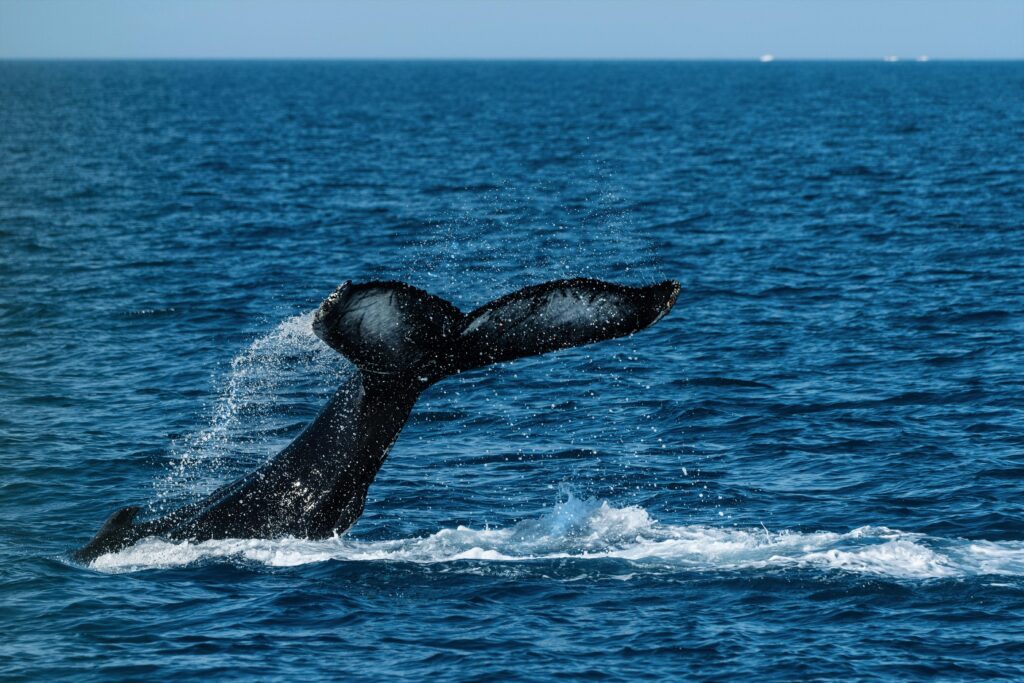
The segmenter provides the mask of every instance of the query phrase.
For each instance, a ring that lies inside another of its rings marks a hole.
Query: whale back
[[[141,508],[137,506],[127,506],[112,513],[96,534],[86,545],[72,553],[72,557],[77,561],[88,564],[97,557],[108,552],[115,552],[137,541],[141,536],[133,523]]]

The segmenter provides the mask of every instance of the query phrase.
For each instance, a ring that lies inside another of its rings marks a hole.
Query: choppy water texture
[[[0,510],[2,517],[0,673],[9,679],[404,679],[408,680],[953,679],[1024,677],[1024,375],[1024,241],[1024,65],[1015,64],[382,63],[0,63]],[[673,314],[635,337],[468,373],[427,391],[371,490],[365,516],[349,533],[328,541],[242,539],[178,545],[152,539],[83,568],[66,559],[117,506],[140,502],[153,511],[194,498],[271,456],[309,421],[349,367],[309,333],[310,310],[343,279],[401,278],[469,308],[528,283],[578,274],[641,284],[673,276],[685,285]]]

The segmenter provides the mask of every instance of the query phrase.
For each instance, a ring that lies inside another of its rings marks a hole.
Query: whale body
[[[214,491],[209,497],[152,520],[137,520],[141,507],[129,505],[113,513],[90,542],[71,555],[86,564],[106,553],[119,551],[148,536],[194,541],[228,538],[275,538],[285,536],[322,539],[347,530],[361,516],[369,488],[422,391],[445,377],[495,363],[632,334],[654,323],[671,309],[681,288],[672,280],[640,288],[580,278],[554,281],[522,289],[464,315],[450,302],[401,282],[342,283],[320,306],[313,320],[314,334],[354,363],[358,371],[333,396],[312,423],[275,457],[249,474]]]

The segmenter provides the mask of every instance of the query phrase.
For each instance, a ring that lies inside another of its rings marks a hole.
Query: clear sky
[[[984,59],[1024,59],[1024,0],[286,0],[0,0],[0,58],[573,58],[744,59],[770,53],[781,59],[878,59],[884,56]]]

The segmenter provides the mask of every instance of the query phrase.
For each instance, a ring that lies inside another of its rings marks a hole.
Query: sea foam
[[[752,572],[805,568],[914,580],[989,575],[1024,576],[1024,543],[979,541],[933,537],[876,526],[862,526],[846,533],[770,531],[763,527],[748,528],[660,524],[639,506],[615,507],[606,501],[584,500],[571,496],[540,515],[503,528],[447,527],[426,536],[384,540],[361,540],[345,535],[318,541],[286,537],[281,539],[224,539],[198,543],[145,539],[129,549],[99,557],[91,566],[99,571],[116,572],[180,566],[202,561],[244,561],[279,567],[330,561],[434,563],[483,562],[519,562],[568,559],[618,559],[633,564],[633,575],[646,569],[700,572]]]

